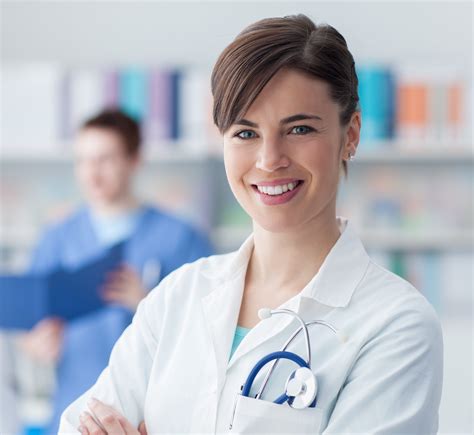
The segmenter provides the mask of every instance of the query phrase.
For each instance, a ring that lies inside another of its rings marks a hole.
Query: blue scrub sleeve
[[[55,231],[50,229],[44,233],[39,242],[34,249],[33,252],[28,270],[31,273],[46,273],[58,268],[61,266],[61,258],[60,254],[61,250],[59,244],[58,237]]]
[[[188,237],[186,244],[186,252],[187,260],[184,262],[192,262],[202,257],[206,257],[212,255],[214,252],[212,245],[207,237],[201,233],[197,231],[190,231]]]

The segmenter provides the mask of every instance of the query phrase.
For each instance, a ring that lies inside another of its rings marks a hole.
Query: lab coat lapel
[[[218,386],[222,385],[233,339],[241,304],[243,285],[240,285],[241,277],[237,276],[233,281],[214,291],[202,300],[202,304],[208,329],[211,336],[216,363],[217,371]]]
[[[241,343],[237,348],[228,365],[228,370],[242,357],[273,337],[279,334],[287,328],[293,321],[295,325],[297,325],[297,321],[294,317],[289,315],[280,314],[261,321],[253,328],[249,332]],[[301,300],[300,296],[297,295],[279,307],[289,309],[298,313]]]
[[[348,305],[353,293],[365,274],[369,263],[369,259],[360,240],[346,219],[338,218],[338,224],[341,230],[341,236],[331,250],[318,271],[311,280],[300,293],[277,308],[284,308],[296,311],[306,322],[315,318],[323,318],[331,309],[342,308]],[[280,314],[260,322],[250,331],[240,344],[229,363],[229,368],[233,366],[237,360],[266,341],[279,334],[291,324],[296,328],[300,325],[293,316]],[[310,313],[306,312],[310,308]]]
[[[214,280],[214,286],[210,293],[201,300],[206,324],[211,337],[214,355],[216,360],[217,380],[217,388],[220,390],[224,383],[225,379],[225,374],[229,359],[230,352],[239,315],[244,286],[246,272],[251,251],[253,248],[253,239],[251,235],[244,243],[227,266],[223,268]]]

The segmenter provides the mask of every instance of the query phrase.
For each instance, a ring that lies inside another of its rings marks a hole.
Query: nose
[[[281,168],[285,168],[289,166],[290,162],[288,157],[285,152],[285,149],[282,142],[275,138],[270,140],[268,139],[263,141],[259,150],[257,159],[256,164],[256,168],[264,171],[271,172],[275,171]]]

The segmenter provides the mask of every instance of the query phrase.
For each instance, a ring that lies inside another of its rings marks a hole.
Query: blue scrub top
[[[103,369],[106,367],[113,345],[131,321],[134,314],[122,306],[111,306],[72,321],[66,325],[65,330],[62,355],[57,367],[57,387],[54,398],[54,416],[47,433],[57,433],[61,412],[75,399],[93,385]],[[144,206],[136,217],[132,234],[125,240],[124,260],[142,276],[148,274],[146,287],[152,288],[169,273],[186,263],[194,261],[201,257],[211,255],[213,251],[208,239],[189,224],[154,207]],[[76,267],[99,255],[106,247],[96,233],[91,213],[87,207],[83,207],[63,222],[47,230],[34,252],[29,272],[42,273],[51,271],[61,266]],[[150,278],[150,263],[154,272]]]

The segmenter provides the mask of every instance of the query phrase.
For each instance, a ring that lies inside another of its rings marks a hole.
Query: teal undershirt
[[[229,359],[230,359],[241,342],[248,333],[250,330],[250,328],[247,328],[241,327],[237,325],[233,341],[230,355]]]

